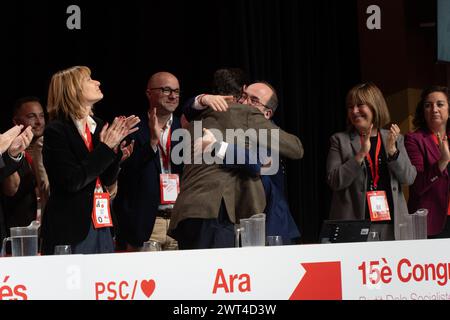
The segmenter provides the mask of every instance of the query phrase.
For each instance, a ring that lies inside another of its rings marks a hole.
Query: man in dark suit
[[[24,161],[23,151],[28,147],[33,137],[31,127],[29,127],[22,132],[23,125],[17,125],[0,135],[0,180],[1,186],[0,195],[13,196],[18,190],[20,182],[20,178],[17,171]],[[2,203],[0,203],[0,242],[7,236],[6,224],[3,209]]]
[[[266,204],[263,186],[259,177],[244,176],[235,170],[226,170],[219,164],[203,164],[185,164],[181,191],[174,208],[170,227],[170,231],[178,241],[180,248],[190,249],[229,247],[234,246],[234,223],[238,223],[239,219],[248,217],[254,214],[263,212]],[[303,157],[303,148],[300,139],[281,130],[265,118],[263,113],[253,106],[236,104],[232,104],[226,112],[218,112],[211,109],[207,109],[201,113],[202,127],[219,129],[225,137],[225,129],[253,129],[258,130],[267,129],[270,137],[273,132],[279,133],[279,148],[275,151],[288,158],[297,159]],[[252,97],[255,101],[256,97],[262,105],[267,105],[273,95],[273,90],[266,85],[257,88],[258,96]],[[190,130],[191,136],[194,140],[194,125],[191,124]],[[269,136],[268,142],[272,141]],[[259,144],[260,148],[265,146]],[[202,101],[201,97],[197,99]]]
[[[119,178],[118,193],[113,205],[118,221],[117,239],[122,245],[126,244],[129,251],[138,250],[149,238],[161,242],[163,249],[177,249],[177,244],[175,240],[167,236],[167,231],[173,206],[172,203],[164,204],[161,198],[161,184],[162,174],[173,174],[180,175],[183,167],[172,162],[171,151],[178,143],[171,138],[173,131],[181,127],[180,120],[172,114],[178,108],[180,87],[177,78],[168,72],[158,72],[149,79],[146,92],[149,103],[149,107],[147,117],[149,121],[140,123],[140,130],[131,137],[135,141],[133,153],[128,160],[123,163]]]
[[[4,205],[7,228],[24,226],[28,226],[32,221],[40,219],[37,215],[38,201],[36,191],[36,187],[41,197],[47,199],[47,193],[41,192],[44,188],[38,181],[38,173],[43,172],[47,178],[42,161],[42,152],[38,146],[39,142],[42,144],[45,121],[44,112],[42,107],[38,98],[34,97],[25,97],[17,100],[13,109],[13,123],[16,125],[30,126],[33,134],[33,138],[29,146],[25,151],[25,161],[22,161],[20,166],[17,172],[19,176],[20,180],[19,188],[13,196],[7,195],[4,199]],[[47,191],[48,189],[48,178],[47,181]]]
[[[285,192],[285,170],[284,161],[280,160],[279,168],[275,174],[271,175],[261,175],[261,179],[263,184],[266,196],[266,207],[264,211],[266,214],[266,236],[281,236],[284,244],[292,244],[300,237],[300,233],[296,224],[292,217],[286,197]],[[248,86],[244,86],[239,102],[253,106],[262,112],[264,116],[267,120],[271,120],[278,106],[278,100],[275,89],[266,82],[257,82]],[[271,89],[273,93],[272,98],[265,104],[261,102],[259,97],[267,88]]]

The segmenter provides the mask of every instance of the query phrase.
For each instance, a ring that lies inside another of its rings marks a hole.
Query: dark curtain
[[[331,0],[286,0],[130,1],[123,2],[89,1],[41,1],[16,1],[2,5],[0,26],[2,50],[6,56],[2,68],[2,75],[4,79],[1,125],[3,131],[11,125],[10,111],[15,99],[27,95],[38,95],[45,105],[48,85],[51,75],[58,70],[75,65],[88,65],[93,70],[93,78],[101,81],[105,98],[96,105],[95,113],[108,121],[118,114],[140,113],[146,110],[147,104],[144,93],[147,79],[154,72],[162,70],[173,72],[180,80],[183,99],[208,90],[213,71],[221,67],[240,67],[247,71],[251,79],[269,81],[278,91],[280,106],[275,115],[275,122],[287,131],[299,136],[305,147],[305,157],[300,161],[288,161],[288,196],[293,215],[303,234],[303,243],[316,242],[322,220],[329,215],[330,192],[325,180],[325,162],[328,149],[328,140],[332,133],[345,129],[345,111],[344,99],[346,91],[359,80],[359,56],[356,0],[337,1]],[[81,30],[66,29],[67,7],[75,3],[81,7]]]

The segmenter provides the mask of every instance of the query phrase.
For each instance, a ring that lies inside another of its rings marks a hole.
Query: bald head
[[[254,96],[258,97],[261,103],[266,104],[269,100],[273,94],[273,90],[265,83],[258,82],[252,84],[247,87],[247,90],[253,94]]]
[[[147,86],[146,92],[149,103],[150,108],[157,108],[157,116],[164,116],[169,115],[175,111],[178,106],[179,102],[179,96],[180,88],[178,80],[174,75],[168,72],[159,72],[152,75],[149,80]]]
[[[271,85],[266,82],[256,82],[248,86],[244,86],[243,95],[239,102],[253,106],[259,109],[264,115],[268,120],[272,117],[277,107],[278,103],[278,99],[275,90]]]

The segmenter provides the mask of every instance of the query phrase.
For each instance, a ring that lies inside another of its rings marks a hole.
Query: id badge
[[[112,227],[113,225],[111,217],[110,208],[110,198],[109,193],[94,193],[94,202],[93,207],[92,218],[95,229],[103,228],[108,227]]]
[[[370,218],[372,222],[381,221],[389,221],[391,220],[389,208],[385,191],[371,191],[367,193],[367,200],[370,214]]]
[[[160,191],[161,189],[160,198],[161,204],[174,204],[180,191],[179,182],[179,175],[177,174],[160,174]]]

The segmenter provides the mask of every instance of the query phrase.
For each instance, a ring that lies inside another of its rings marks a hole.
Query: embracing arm
[[[229,144],[226,150],[225,158],[223,160],[223,166],[226,168],[239,170],[248,175],[253,176],[259,176],[261,171],[262,164],[255,154],[252,154],[250,150],[239,146],[234,144]]]
[[[278,151],[281,156],[291,159],[301,159],[304,154],[303,146],[299,138],[292,134],[290,134],[281,129],[270,121],[266,119],[262,113],[256,109],[251,111],[248,114],[248,128],[258,129],[256,130],[267,129],[268,135],[266,141],[258,140],[258,148],[269,148],[273,151]],[[276,138],[276,137],[278,137],[278,142]]]

